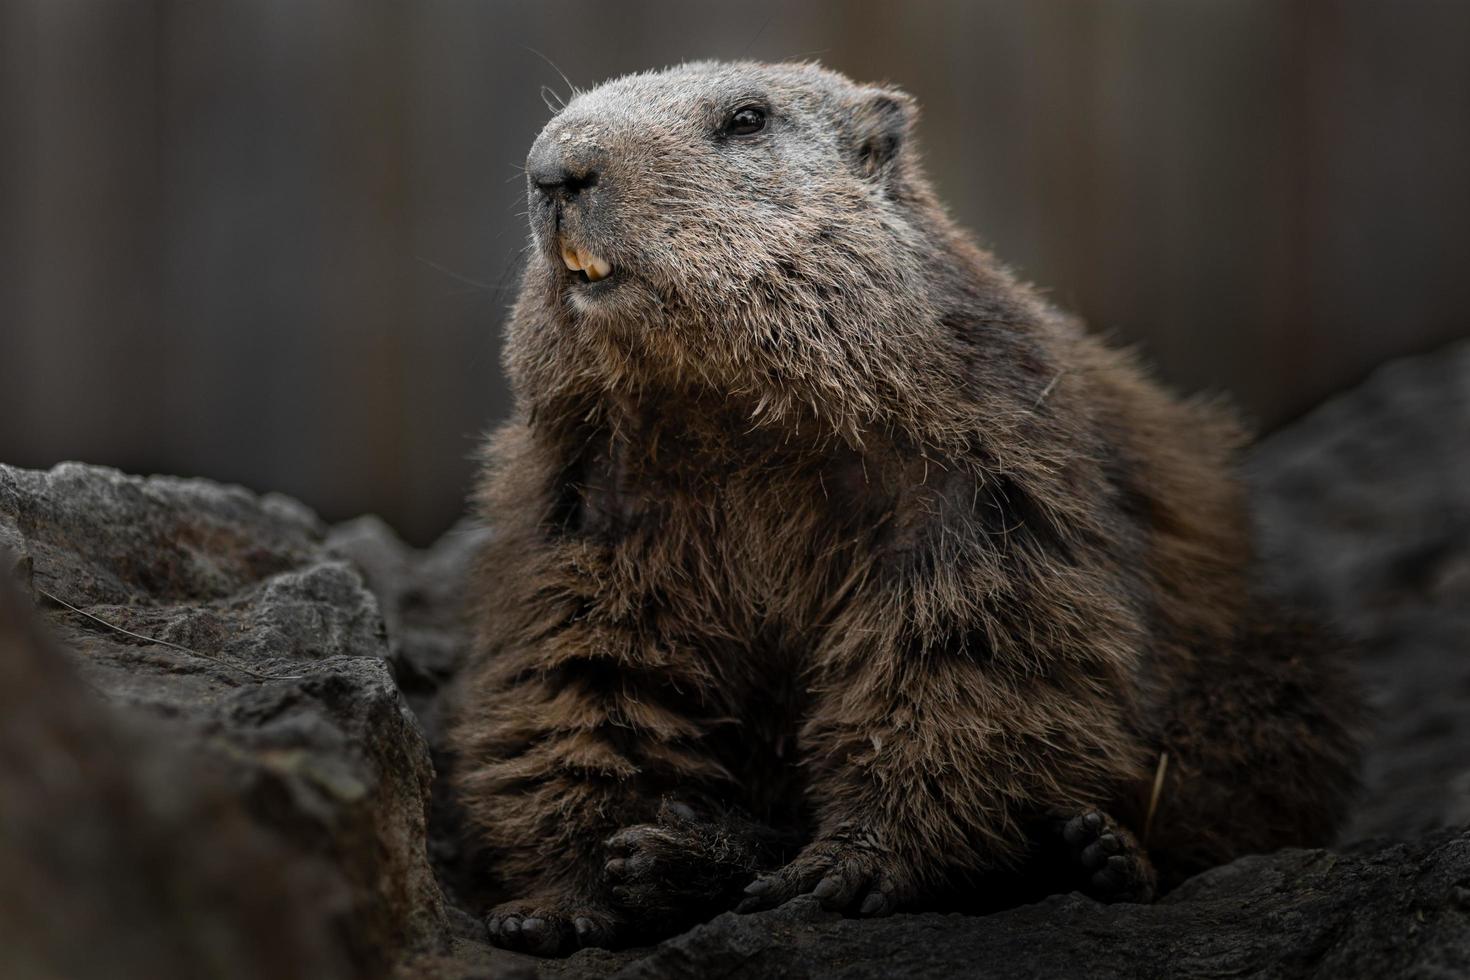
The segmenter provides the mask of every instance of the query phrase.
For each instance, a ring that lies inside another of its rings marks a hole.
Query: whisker
[[[540,51],[532,47],[526,45],[522,45],[523,48],[539,57],[555,70],[569,89],[570,97],[574,97],[578,94],[578,90],[556,63],[552,61],[549,57]]]
[[[449,277],[467,285],[473,286],[483,290],[494,291],[496,287],[463,275],[422,256],[414,255],[415,260]]]

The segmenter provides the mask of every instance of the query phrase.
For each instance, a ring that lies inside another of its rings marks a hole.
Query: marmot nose
[[[576,174],[567,168],[559,171],[533,174],[533,181],[540,192],[548,198],[559,198],[566,200],[576,197],[582,190],[597,185],[598,173],[594,170]]]
[[[599,170],[589,162],[568,159],[558,155],[537,153],[528,161],[527,170],[532,182],[541,194],[550,199],[570,200],[586,189],[596,185],[599,177]]]

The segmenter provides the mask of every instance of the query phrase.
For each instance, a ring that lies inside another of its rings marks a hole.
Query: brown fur
[[[830,905],[877,914],[977,889],[999,872],[1024,875],[1048,818],[1098,808],[1140,835],[1161,752],[1171,759],[1147,848],[1165,883],[1245,851],[1323,842],[1333,833],[1354,780],[1356,697],[1318,633],[1286,622],[1255,590],[1245,500],[1233,468],[1243,433],[1220,405],[1175,399],[1020,283],[951,223],[922,175],[910,136],[914,106],[901,92],[860,86],[811,65],[704,64],[623,79],[576,97],[540,136],[531,156],[533,249],[506,338],[518,413],[490,441],[478,506],[497,531],[478,570],[480,640],[456,728],[457,788],[502,877],[525,896],[491,914],[494,939],[544,952],[627,940],[683,922],[646,916],[649,874],[631,892],[603,842],[625,826],[654,823],[666,797],[679,800],[715,830],[688,833],[688,853],[708,853],[732,820],[797,830],[806,846],[795,856],[746,849],[728,863],[743,884],[762,861],[793,860],[751,888],[750,907],[813,890]],[[558,258],[567,242],[602,254],[616,270],[611,284],[578,283]],[[752,101],[769,110],[766,130],[741,138],[722,136],[723,119]],[[578,176],[580,192],[558,199],[533,185],[549,164]],[[658,849],[632,855],[652,868]]]

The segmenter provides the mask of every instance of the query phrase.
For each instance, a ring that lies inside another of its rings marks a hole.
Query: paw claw
[[[615,938],[616,919],[593,904],[584,903],[578,895],[552,893],[522,902],[513,902],[492,911],[485,919],[490,940],[497,946],[542,955],[555,955],[567,953],[584,946],[605,945]]]
[[[842,887],[840,882],[833,876],[828,876],[818,883],[811,893],[814,898],[824,902],[838,893]]]
[[[784,883],[778,874],[755,879],[743,889],[745,897],[736,908],[737,912],[745,913],[773,907],[784,901],[789,895]]]
[[[899,883],[907,881],[897,856],[882,846],[873,834],[850,828],[843,828],[810,844],[792,861],[779,871],[752,884],[746,893],[768,906],[778,905],[798,895],[810,894],[829,910],[867,914],[887,914],[902,902]],[[867,911],[854,907],[860,898]],[[754,905],[748,898],[747,907]]]
[[[773,879],[769,878],[758,878],[745,887],[744,892],[747,896],[758,897],[764,896],[772,891],[775,883]]]

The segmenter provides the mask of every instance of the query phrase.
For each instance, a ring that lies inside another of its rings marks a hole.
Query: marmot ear
[[[853,114],[853,131],[856,167],[861,175],[876,179],[884,179],[891,173],[893,164],[909,139],[918,111],[917,102],[906,93],[896,88],[875,87],[861,89]]]

